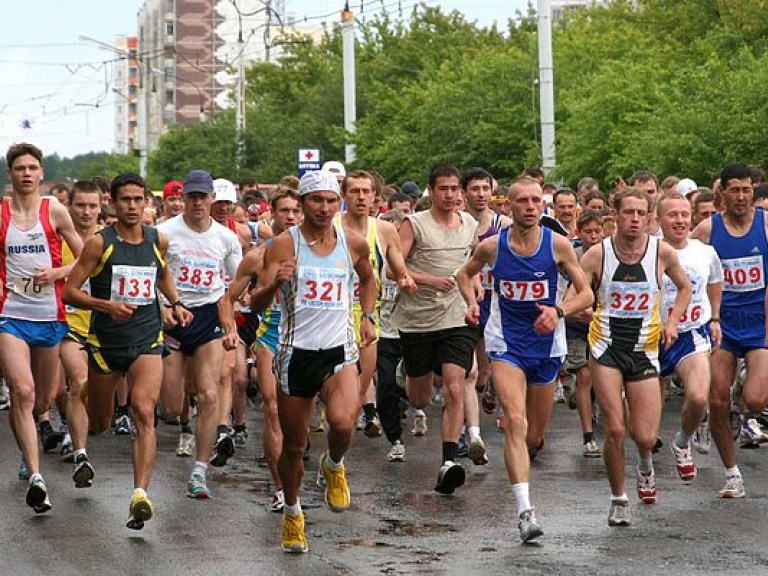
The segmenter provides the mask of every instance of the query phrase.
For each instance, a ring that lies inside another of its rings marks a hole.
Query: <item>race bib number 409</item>
[[[349,299],[349,280],[346,270],[338,269],[307,267],[300,267],[298,275],[298,299],[300,305],[310,308],[329,310],[343,310],[348,307]]]
[[[153,303],[156,298],[156,267],[144,266],[117,265],[112,267],[111,300],[139,306]]]
[[[724,277],[724,283],[723,290],[733,292],[746,292],[760,290],[765,287],[765,281],[763,271],[763,255],[756,255],[754,256],[722,260],[722,264]]]

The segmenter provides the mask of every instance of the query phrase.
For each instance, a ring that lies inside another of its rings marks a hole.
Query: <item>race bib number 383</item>
[[[156,267],[144,266],[117,265],[112,267],[111,300],[136,305],[147,305],[153,303],[156,298],[155,284],[157,271]]]
[[[348,307],[349,299],[349,282],[346,270],[342,269],[319,268],[313,267],[300,267],[298,275],[298,299],[300,305],[311,308],[329,310],[343,310]]]
[[[763,255],[756,255],[747,257],[722,260],[722,264],[724,277],[724,283],[723,290],[733,292],[746,292],[760,290],[765,287],[765,281],[763,271]]]

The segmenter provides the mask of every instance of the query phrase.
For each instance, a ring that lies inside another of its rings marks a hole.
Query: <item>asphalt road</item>
[[[715,450],[706,456],[696,455],[700,475],[692,486],[683,485],[676,476],[673,459],[666,446],[655,460],[660,498],[655,506],[641,505],[630,489],[632,527],[608,527],[609,489],[601,459],[583,459],[577,414],[557,404],[547,444],[533,467],[531,497],[545,534],[539,544],[524,546],[518,541],[514,502],[502,463],[501,438],[491,418],[483,415],[483,430],[492,461],[480,468],[465,460],[468,482],[451,497],[433,492],[440,452],[436,406],[428,410],[430,430],[425,438],[407,437],[406,463],[388,463],[386,440],[357,437],[347,460],[353,506],[344,514],[335,514],[322,507],[322,496],[313,484],[323,437],[315,434],[302,495],[310,552],[296,557],[279,552],[280,516],[266,510],[272,490],[268,472],[254,458],[260,450],[260,413],[253,411],[248,443],[225,468],[209,474],[214,499],[196,502],[183,496],[191,461],[174,456],[177,429],[161,423],[159,429],[159,455],[150,492],[157,515],[140,533],[124,528],[132,487],[128,437],[91,436],[89,452],[97,474],[92,489],[74,489],[70,467],[53,454],[43,456],[43,469],[54,510],[37,518],[24,503],[25,482],[17,480],[18,455],[4,414],[0,414],[0,457],[5,464],[0,479],[3,510],[0,526],[0,574],[50,575],[101,574],[139,575],[342,574],[565,574],[569,576],[600,574],[768,574],[768,507],[765,477],[768,448],[738,452],[749,495],[744,500],[724,501],[713,497],[723,482],[723,471]],[[662,436],[668,442],[673,432],[680,400],[673,397],[666,405]],[[629,489],[634,487],[634,452],[628,443]]]

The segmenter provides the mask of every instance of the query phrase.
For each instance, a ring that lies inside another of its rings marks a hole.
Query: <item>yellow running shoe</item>
[[[327,466],[328,453],[327,452],[322,455],[320,462],[320,471],[325,481],[324,499],[326,504],[331,511],[338,512],[342,512],[348,508],[350,504],[350,491],[347,482],[345,472],[345,466],[343,465],[337,470],[333,470]]]
[[[304,524],[304,516],[303,512],[297,515],[293,515],[286,513],[283,514],[282,525],[282,537],[281,548],[283,552],[290,553],[304,553],[308,551],[308,545],[305,533]]]
[[[132,498],[129,509],[129,519],[127,523],[127,527],[134,530],[140,530],[144,528],[144,523],[152,518],[153,514],[153,506],[146,493],[135,491]]]

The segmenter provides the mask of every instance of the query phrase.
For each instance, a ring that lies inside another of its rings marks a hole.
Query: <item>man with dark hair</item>
[[[722,337],[721,346],[712,353],[712,378],[710,392],[710,429],[725,468],[726,484],[717,494],[722,498],[741,498],[745,496],[744,482],[738,466],[729,422],[730,408],[730,388],[736,373],[738,359],[743,358],[746,364],[746,377],[742,390],[742,399],[747,412],[759,415],[768,401],[768,391],[764,379],[768,366],[768,351],[766,347],[766,274],[768,270],[768,220],[762,210],[756,210],[752,205],[753,194],[752,173],[749,167],[743,164],[734,164],[723,168],[720,178],[723,211],[701,222],[692,232],[691,237],[711,245],[721,260],[723,271],[722,300],[719,318],[713,316],[711,322],[721,323]],[[745,446],[754,447],[763,437],[755,418],[748,415],[743,419],[741,432]]]
[[[651,203],[650,209],[648,215],[647,232],[660,239],[661,235],[655,208],[659,192],[659,182],[657,177],[653,172],[642,170],[634,173],[629,180],[629,186],[645,191],[648,196]]]
[[[717,211],[715,207],[715,195],[709,189],[703,188],[699,188],[700,192],[696,196],[692,205],[692,229],[694,229],[698,224],[714,215]]]
[[[523,170],[522,176],[528,177],[534,180],[543,188],[545,181],[545,173],[542,168],[536,167],[528,167]]]
[[[431,402],[434,373],[443,377],[442,450],[441,465],[435,490],[444,494],[451,494],[465,482],[465,471],[457,462],[459,437],[463,420],[463,391],[465,380],[473,367],[473,356],[479,337],[478,329],[465,325],[464,315],[466,307],[456,284],[455,273],[469,258],[476,239],[477,221],[468,214],[455,210],[461,191],[461,174],[454,165],[437,165],[429,174],[429,190],[432,203],[429,209],[409,216],[400,229],[400,240],[408,269],[419,288],[414,294],[402,293],[392,315],[392,324],[399,329],[407,378],[406,388],[411,407],[424,409]]]
[[[577,216],[577,199],[576,194],[572,189],[564,188],[559,190],[555,193],[553,198],[554,210],[554,217],[567,231],[568,240],[576,238],[577,234],[576,218]]]
[[[254,177],[244,177],[239,181],[238,186],[238,193],[240,198],[244,199],[249,196],[255,196],[262,197],[261,193],[258,188],[258,180]]]
[[[147,493],[156,455],[155,410],[162,379],[162,317],[157,296],[158,290],[170,301],[174,319],[185,326],[193,317],[180,303],[164,258],[168,243],[167,238],[157,232],[156,228],[142,225],[141,219],[146,202],[143,179],[136,174],[120,174],[112,183],[111,191],[118,220],[114,226],[105,228],[90,237],[64,288],[64,298],[67,303],[82,309],[93,310],[88,340],[94,387],[104,386],[112,372],[126,373],[136,428],[132,451],[134,471],[134,489],[129,508],[128,528],[140,531],[153,514],[153,507]],[[82,290],[83,284],[90,279],[89,292]]]
[[[412,208],[411,197],[402,192],[395,192],[387,199],[387,210],[399,210],[406,214],[412,213]]]
[[[64,182],[60,182],[53,185],[49,190],[49,194],[57,199],[62,205],[67,206],[69,201],[70,187]]]
[[[409,197],[411,202],[412,208],[416,208],[415,207],[416,202],[423,196],[423,190],[419,186],[419,185],[412,181],[405,181],[401,187],[401,191]]]
[[[0,366],[11,390],[11,427],[23,456],[23,466],[30,478],[25,501],[37,514],[47,512],[51,507],[45,483],[41,474],[34,415],[46,412],[53,403],[59,381],[59,344],[67,331],[66,314],[60,295],[65,279],[72,266],[61,266],[62,239],[67,242],[75,256],[79,255],[83,243],[74,228],[71,218],[65,207],[49,197],[41,197],[40,185],[44,178],[41,151],[34,145],[23,143],[10,146],[6,155],[7,171],[11,186],[10,198],[3,203],[0,218],[0,249],[4,256],[2,266],[3,288],[0,297]]]

